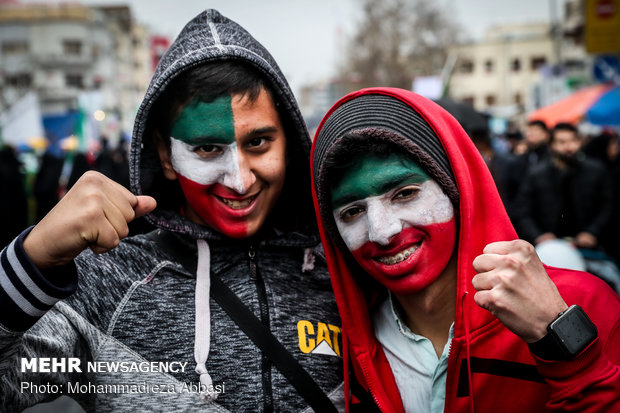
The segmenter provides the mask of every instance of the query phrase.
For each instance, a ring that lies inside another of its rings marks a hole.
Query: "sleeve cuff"
[[[77,269],[73,261],[66,265],[53,268],[42,272],[37,269],[26,253],[23,247],[23,241],[30,231],[32,227],[23,232],[0,253],[0,323],[9,329],[15,331],[25,331],[31,326],[60,300],[68,297],[77,290]]]

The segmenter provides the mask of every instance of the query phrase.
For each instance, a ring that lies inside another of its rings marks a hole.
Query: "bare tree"
[[[461,30],[444,9],[439,9],[439,2],[431,0],[363,0],[363,17],[356,31],[348,41],[347,49],[339,70],[341,82],[349,85],[354,88],[374,86],[391,86],[410,89],[414,76],[439,74],[446,57],[446,47],[456,43]]]

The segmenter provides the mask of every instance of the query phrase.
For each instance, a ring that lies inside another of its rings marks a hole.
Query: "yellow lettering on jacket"
[[[316,325],[316,337],[315,334],[315,326],[311,321],[305,320],[301,320],[297,323],[297,327],[299,342],[299,347],[302,352],[306,354],[313,352],[324,340],[337,356],[341,356],[339,342],[339,338],[341,330],[340,327],[322,322],[318,322]],[[325,353],[325,349],[317,350],[320,354],[329,354],[329,350]]]
[[[314,335],[314,327],[312,323],[306,320],[300,320],[297,325],[299,340],[299,344],[300,350],[304,353],[309,353],[315,348],[316,344],[315,339],[308,339],[307,334]]]

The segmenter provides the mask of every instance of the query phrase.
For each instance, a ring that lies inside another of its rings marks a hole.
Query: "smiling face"
[[[251,101],[246,95],[221,96],[211,102],[206,103],[194,99],[184,109],[172,125],[170,151],[160,146],[159,153],[167,179],[178,179],[186,199],[185,214],[194,222],[208,226],[231,238],[244,238],[252,236],[261,228],[277,201],[284,184],[286,168],[286,138],[271,95],[263,88],[255,101]]]
[[[352,255],[364,270],[388,289],[398,294],[409,294],[422,291],[436,280],[450,261],[456,238],[456,226],[453,206],[450,200],[435,181],[430,178],[414,161],[405,155],[394,153],[384,159],[372,154],[358,159],[357,163],[346,172],[332,189],[331,195],[334,218],[339,232]]]

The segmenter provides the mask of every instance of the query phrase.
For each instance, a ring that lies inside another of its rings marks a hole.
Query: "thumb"
[[[137,203],[134,208],[135,214],[135,218],[138,218],[152,211],[156,208],[157,204],[156,200],[150,196],[141,195],[137,196]]]

